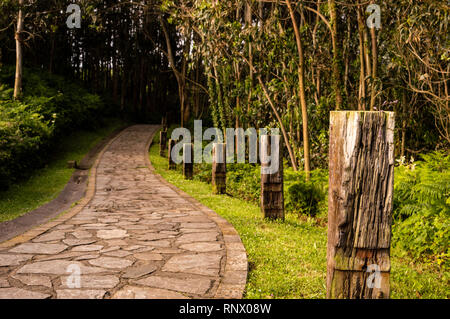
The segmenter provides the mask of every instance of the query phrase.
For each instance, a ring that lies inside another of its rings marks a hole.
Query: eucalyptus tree
[[[294,171],[301,168],[306,172],[327,165],[329,111],[338,109],[381,110],[396,110],[399,155],[405,155],[450,145],[449,136],[448,76],[449,72],[448,21],[449,5],[443,0],[424,2],[417,0],[399,0],[378,3],[381,9],[381,29],[371,28],[367,21],[369,14],[366,10],[375,1],[295,0],[156,0],[134,1],[92,0],[80,2],[82,17],[81,28],[68,29],[65,23],[68,0],[2,0],[0,4],[0,63],[18,65],[18,76],[21,65],[38,67],[82,81],[95,92],[102,94],[124,114],[132,114],[137,120],[168,115],[172,121],[187,126],[194,117],[212,121],[216,127],[279,127],[284,138],[285,152]],[[17,81],[17,97],[21,82]]]

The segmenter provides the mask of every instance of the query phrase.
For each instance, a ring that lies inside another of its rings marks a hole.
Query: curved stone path
[[[247,274],[247,260],[245,250],[234,228],[215,213],[166,182],[152,171],[147,154],[150,139],[159,126],[136,125],[126,129],[107,145],[100,154],[92,171],[85,200],[66,214],[25,234],[0,245],[0,298],[242,298]]]

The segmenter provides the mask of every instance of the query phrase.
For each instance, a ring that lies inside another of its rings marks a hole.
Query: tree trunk
[[[125,102],[127,91],[128,75],[126,72],[127,68],[126,69],[126,63],[124,68],[122,72],[121,87],[121,97],[120,108],[122,112],[124,111],[125,107]]]
[[[302,115],[303,135],[304,157],[304,168],[306,176],[306,180],[308,181],[310,177],[310,152],[308,130],[308,125],[307,108],[305,95],[304,80],[304,62],[303,49],[300,35],[294,12],[291,5],[290,0],[286,0],[294,30],[299,57],[298,75],[299,79],[299,92],[301,107]]]
[[[405,156],[405,150],[406,130],[406,111],[405,113],[406,108],[407,98],[406,94],[406,90],[403,90],[402,97],[402,101],[401,106],[404,111],[402,113],[402,119],[401,138],[401,150],[400,155],[401,157]]]
[[[185,109],[184,110],[185,96],[185,74],[176,69],[174,54],[173,52],[169,34],[164,21],[160,15],[159,19],[165,37],[167,49],[167,57],[169,61],[170,66],[174,73],[177,81],[180,103],[180,121],[181,127],[184,127]]]
[[[328,238],[327,261],[327,298],[370,298],[389,298],[390,248],[393,198],[394,148],[394,112],[368,112],[346,111],[344,112],[331,112],[330,121],[329,182]]]
[[[249,92],[247,100],[247,112],[250,112],[251,101],[252,97],[252,93],[254,78],[254,71],[252,67],[249,68],[249,73],[250,83]],[[251,27],[252,23],[252,10],[250,2],[246,2],[244,18],[245,20],[246,27]],[[248,51],[249,61],[250,65],[253,65],[253,61],[252,44],[250,41],[248,44]]]
[[[361,17],[363,26],[363,36],[365,64],[366,68],[366,72],[365,77],[367,78],[371,76],[372,75],[371,66],[370,55],[369,42],[369,38],[364,19],[364,15],[365,14],[361,13]]]
[[[284,141],[285,141],[294,171],[297,171],[298,169],[295,156],[292,149],[291,145],[289,143],[289,138],[285,129],[284,125],[280,116],[274,104],[262,79],[260,75],[258,75],[257,78],[265,96],[270,105],[279,124],[282,132]]]
[[[377,39],[376,34],[375,27],[372,27],[370,31],[371,35],[372,50],[371,55],[372,53],[372,62],[371,91],[370,110],[374,110],[375,104],[375,100],[377,93],[376,87],[377,71],[377,63],[378,59],[377,54]]]
[[[351,22],[350,18],[347,18],[347,33],[344,48],[345,46],[344,53],[344,71],[343,86],[343,90],[346,97],[349,98],[349,94],[348,85],[349,81],[350,65],[349,67],[350,59],[350,47],[351,33],[352,35],[351,28]],[[350,104],[349,100],[346,102]]]
[[[365,77],[366,79],[365,64],[365,54],[364,31],[364,22],[362,17],[361,8],[357,8],[358,31],[360,50],[359,54],[360,64],[360,73],[358,99],[358,110],[366,110],[366,82]]]
[[[17,27],[15,35],[16,49],[16,71],[15,76],[14,95],[14,99],[19,99],[22,92],[22,84],[23,62],[22,42],[23,22],[23,16],[22,7],[24,3],[24,0],[18,0],[20,6],[17,19]]]
[[[332,70],[332,74],[333,86],[335,94],[335,109],[338,110],[342,109],[343,100],[342,95],[342,87],[340,71],[341,65],[341,50],[339,46],[338,30],[337,23],[337,13],[336,4],[334,0],[329,0],[328,2],[330,13],[331,31],[332,35],[331,36],[333,52]]]

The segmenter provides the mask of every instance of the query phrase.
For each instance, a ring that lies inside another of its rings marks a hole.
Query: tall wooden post
[[[261,135],[260,140],[261,175],[261,195],[260,200],[261,208],[264,218],[277,219],[285,219],[284,210],[283,178],[282,146],[282,142],[279,135],[274,136],[276,144],[274,150],[279,156],[277,162],[271,152],[271,135]],[[271,156],[271,163],[264,157]],[[268,171],[269,166],[272,166],[272,172]]]
[[[213,194],[225,194],[226,192],[226,143],[214,143],[212,150],[212,184]]]
[[[328,236],[327,261],[327,298],[349,298],[356,299],[389,298],[390,250],[393,194],[394,154],[394,112],[335,111],[331,112],[330,123]]]
[[[167,146],[167,131],[163,130],[161,130],[160,133],[160,156],[164,156],[165,151]]]
[[[169,139],[168,148],[168,156],[169,170],[175,170],[176,168],[176,164],[173,159],[172,154],[172,150],[176,143],[176,141],[172,139]]]
[[[187,143],[183,144],[183,175],[185,179],[192,179],[193,177],[193,144],[191,143]]]

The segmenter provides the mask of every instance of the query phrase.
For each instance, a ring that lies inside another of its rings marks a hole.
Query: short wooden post
[[[389,298],[390,251],[393,193],[394,155],[394,112],[335,111],[330,114],[329,177],[328,241],[327,256],[327,298],[376,299]]]
[[[172,139],[169,139],[168,148],[168,156],[169,170],[175,170],[176,168],[176,164],[174,160],[173,159],[172,154],[172,150],[175,145],[176,141]]]
[[[282,143],[280,136],[275,134],[274,138],[278,146],[273,149],[279,154],[278,161],[275,161],[271,153],[271,141],[272,139],[270,135],[260,135],[261,181],[261,191],[260,200],[261,208],[264,218],[285,220],[284,210],[283,178]],[[272,172],[266,170],[272,165],[276,165]],[[263,158],[267,156],[271,156],[271,161],[275,162],[269,163],[267,159]],[[267,150],[264,152],[261,150]]]
[[[167,131],[163,130],[161,130],[160,133],[160,156],[164,156],[165,151],[167,146]]]
[[[78,164],[77,161],[71,160],[67,162],[67,168],[76,168],[74,169],[78,168]]]
[[[187,143],[183,144],[183,175],[185,179],[192,179],[193,177],[193,144],[191,143]]]
[[[213,194],[226,194],[226,143],[214,143],[212,150],[212,186]]]

